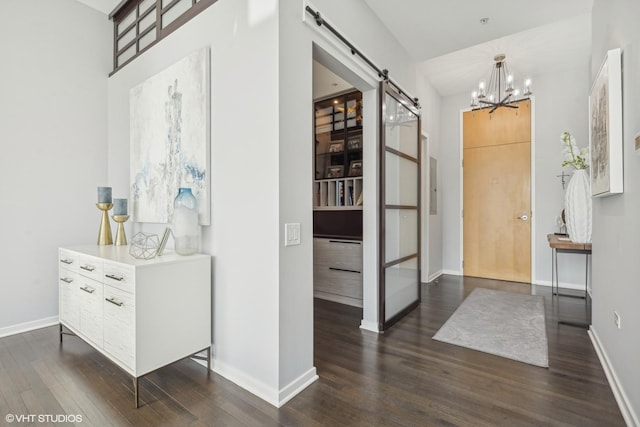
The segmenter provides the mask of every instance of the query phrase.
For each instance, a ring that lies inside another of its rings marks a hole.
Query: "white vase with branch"
[[[571,166],[574,170],[566,190],[564,199],[565,209],[565,217],[568,236],[573,242],[582,243],[587,243],[591,242],[592,232],[592,204],[590,184],[590,178],[586,171],[589,166],[589,154],[587,148],[579,149],[572,134],[566,131],[561,134],[561,140],[564,146],[564,150],[565,160],[560,164],[564,167]]]

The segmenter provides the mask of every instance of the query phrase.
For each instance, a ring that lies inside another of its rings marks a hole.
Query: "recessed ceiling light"
[[[480,19],[480,24],[483,25],[484,25],[488,24],[489,20],[489,18],[487,17],[483,18]]]

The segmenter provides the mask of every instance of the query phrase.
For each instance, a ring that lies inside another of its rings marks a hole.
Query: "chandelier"
[[[474,109],[485,108],[490,108],[489,113],[493,113],[498,108],[503,107],[516,109],[519,107],[515,103],[520,95],[520,91],[515,87],[513,75],[509,71],[505,60],[506,54],[499,54],[494,57],[495,64],[492,70],[488,86],[483,80],[479,84],[478,90],[473,92],[470,106]],[[531,86],[531,79],[526,79],[524,83],[524,88],[522,96],[525,97],[532,95]]]

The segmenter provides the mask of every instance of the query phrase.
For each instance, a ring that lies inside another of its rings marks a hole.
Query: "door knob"
[[[528,214],[526,213],[524,213],[520,216],[516,218],[519,219],[523,221],[527,221],[529,218]]]

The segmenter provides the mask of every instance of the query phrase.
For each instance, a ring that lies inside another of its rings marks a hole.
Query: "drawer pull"
[[[71,259],[62,259],[59,261],[68,265],[72,264],[74,261]]]
[[[86,271],[93,272],[95,269],[95,267],[90,265],[84,265],[80,266],[80,268]]]
[[[91,288],[87,286],[83,287],[80,287],[80,289],[86,292],[91,294],[95,292],[95,289]]]
[[[72,283],[73,281],[73,279],[65,277],[61,277],[63,278],[60,278],[60,280],[66,283]]]
[[[109,298],[105,298],[106,301],[119,307],[123,306],[124,303],[120,301],[118,301],[113,297]]]
[[[347,272],[360,274],[361,272],[361,271],[345,269],[330,267],[329,268],[330,270],[337,271]]]
[[[333,240],[329,240],[330,243],[336,243],[351,244],[360,245],[361,243],[362,242],[353,241],[349,241]]]
[[[123,276],[119,276],[112,274],[105,274],[105,277],[115,280],[119,281],[123,281],[124,279],[124,277]]]

